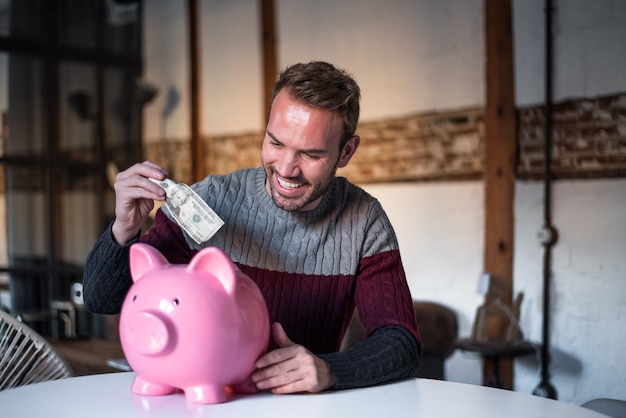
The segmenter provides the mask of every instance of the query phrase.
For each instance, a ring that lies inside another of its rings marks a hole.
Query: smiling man
[[[177,226],[166,206],[157,212],[154,228],[140,237],[141,226],[156,201],[165,199],[163,190],[147,178],[164,179],[167,174],[160,166],[148,161],[133,166],[119,174],[116,181],[116,218],[94,246],[87,260],[84,277],[84,301],[89,310],[101,313],[118,313],[131,281],[128,272],[128,247],[137,240],[153,245],[172,263],[188,263],[201,248],[213,246],[223,249],[239,267],[259,285],[267,303],[272,325],[272,342],[269,351],[258,359],[252,378],[259,389],[269,389],[276,393],[311,392],[369,386],[415,375],[421,356],[422,346],[394,230],[378,201],[343,177],[336,177],[336,170],[347,165],[359,146],[360,138],[355,134],[359,116],[360,88],[349,74],[324,61],[292,65],[281,73],[275,88],[261,152],[263,167],[239,170],[224,176],[212,175],[193,185],[194,191],[212,207],[225,223],[215,236],[199,245]],[[356,307],[368,337],[360,344],[345,352],[338,352],[344,333]]]

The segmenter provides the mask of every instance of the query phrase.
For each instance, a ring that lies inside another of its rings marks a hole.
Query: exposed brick
[[[361,146],[349,165],[337,172],[357,183],[401,181],[422,181],[456,179],[474,179],[482,177],[484,166],[484,122],[483,109],[465,109],[456,111],[413,115],[385,120],[362,122],[356,130],[361,137]],[[626,93],[608,96],[564,101],[553,106],[553,176],[557,178],[626,177]],[[261,132],[252,132],[238,135],[208,136],[203,138],[205,154],[206,173],[224,174],[240,168],[260,166]],[[543,106],[518,108],[518,153],[517,178],[538,179],[543,177],[544,169],[545,118]],[[188,141],[177,141],[151,143],[146,148],[146,156],[163,165],[181,181],[191,181],[191,161]]]
[[[626,118],[626,92],[609,96],[564,101],[553,106],[553,150],[552,171],[555,178],[626,177],[626,128],[624,127]],[[542,106],[519,108],[519,138],[520,156],[518,164],[518,177],[523,178],[542,178],[544,169],[544,119]]]
[[[483,160],[483,115],[481,109],[470,109],[460,111],[409,116],[405,118],[385,121],[365,122],[360,124],[356,133],[361,136],[361,146],[353,159],[347,167],[340,170],[339,174],[345,176],[358,183],[406,180],[424,180],[470,178],[475,178],[481,175]]]
[[[190,141],[177,140],[152,142],[145,146],[145,152],[146,158],[160,165],[168,171],[169,176],[177,181],[189,184],[192,180]]]

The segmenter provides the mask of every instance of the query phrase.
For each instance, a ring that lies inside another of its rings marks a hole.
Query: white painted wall
[[[554,100],[558,101],[570,98],[585,97],[609,94],[625,90],[626,80],[624,73],[626,66],[626,53],[624,48],[620,46],[621,40],[626,39],[626,3],[622,0],[553,0],[555,10],[554,21]],[[513,0],[514,14],[516,73],[516,93],[518,104],[523,105],[542,103],[544,98],[544,57],[545,51],[544,0]]]
[[[146,0],[144,9],[144,79],[158,87],[159,93],[155,99],[144,108],[144,139],[147,143],[165,140],[186,139],[190,137],[190,128],[189,69],[188,34],[186,0]]]
[[[225,0],[203,0],[202,35],[202,73],[203,98],[202,107],[203,129],[213,134],[219,134],[237,132],[260,131],[265,126],[262,81],[262,54],[260,34],[261,20],[258,5],[259,1]]]
[[[303,0],[277,0],[279,45],[278,55],[281,68],[298,61],[325,60],[345,68],[355,76],[362,89],[362,120],[377,119],[453,107],[475,106],[484,102],[482,70],[484,59],[482,16],[482,0],[456,0],[452,1],[406,0],[385,1],[377,0],[342,1],[328,0],[309,1]]]
[[[260,25],[258,2],[251,0],[202,0],[199,7],[202,16],[198,19],[200,52],[200,65],[203,71],[200,76],[202,133],[218,134],[259,131],[264,127],[261,42],[259,37]],[[159,87],[159,93],[155,100],[146,107],[144,112],[145,128],[144,137],[147,143],[162,140],[184,140],[190,136],[189,60],[187,0],[147,0],[145,4],[144,23],[145,27],[144,46],[145,79]]]
[[[552,382],[559,393],[559,399],[579,403],[598,397],[625,398],[626,384],[625,360],[626,334],[624,323],[626,319],[626,248],[624,239],[626,232],[626,180],[597,180],[557,182],[554,188],[554,224],[559,232],[559,240],[553,251],[552,312],[551,322],[552,336]],[[517,182],[515,261],[514,274],[516,291],[523,291],[526,296],[521,321],[527,337],[540,342],[542,330],[541,317],[542,311],[541,292],[543,269],[542,264],[543,250],[536,238],[536,232],[542,223],[543,186],[537,183]],[[532,391],[538,381],[536,368],[532,361],[520,361],[516,370],[516,386],[521,391]]]
[[[276,0],[280,68],[297,61],[325,59],[349,70],[361,84],[363,95],[363,121],[421,112],[484,105],[483,0],[340,0]],[[589,181],[558,181],[554,186],[554,223],[561,233],[554,251],[553,356],[552,379],[561,400],[577,404],[599,396],[626,398],[626,334],[624,325],[626,284],[626,179]],[[476,290],[483,259],[483,188],[481,182],[369,184],[364,186],[383,203],[397,232],[413,297],[443,302],[458,312],[461,335],[468,335],[481,299]],[[258,1],[252,0],[203,0],[203,128],[206,133],[241,132],[263,129]],[[626,56],[621,40],[626,39],[626,2],[619,0],[557,0],[556,32],[555,99],[626,91]],[[185,94],[186,74],[183,0],[147,0],[146,76],[161,87],[162,95],[146,110],[147,140],[156,137],[164,91],[173,84]],[[539,342],[541,335],[542,248],[534,238],[542,222],[542,183],[518,182],[515,199],[515,236],[514,277],[516,290],[525,292],[521,321],[526,337]],[[534,104],[543,102],[543,0],[514,0],[517,103]],[[456,353],[447,364],[448,380],[480,384],[482,369],[480,359]],[[516,390],[530,394],[539,381],[539,363],[532,357],[516,361]],[[172,114],[166,137],[184,137],[187,133],[188,109],[182,103]]]

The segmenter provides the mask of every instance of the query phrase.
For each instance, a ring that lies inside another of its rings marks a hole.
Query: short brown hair
[[[277,95],[282,89],[286,89],[292,98],[313,107],[332,110],[339,113],[343,121],[343,137],[340,143],[340,149],[342,149],[346,141],[353,136],[356,131],[360,112],[360,89],[353,77],[344,70],[340,69],[329,63],[320,61],[313,61],[308,63],[299,63],[288,67],[283,71],[279,73],[279,78],[274,88],[272,96],[272,103]]]

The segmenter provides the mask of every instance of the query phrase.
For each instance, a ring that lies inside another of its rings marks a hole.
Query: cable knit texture
[[[369,386],[412,376],[417,372],[418,365],[413,357],[413,353],[419,352],[421,357],[421,347],[409,332],[402,327],[389,326],[378,329],[368,340],[363,341],[346,351],[342,352],[318,355],[329,364],[336,380],[335,390],[342,389]],[[413,370],[406,365],[414,364]]]
[[[307,212],[288,212],[277,207],[266,192],[264,171],[259,168],[240,170],[225,176],[210,176],[191,186],[215,211],[226,223],[209,242],[198,245],[173,222],[166,207],[157,212],[154,227],[143,236],[124,246],[114,243],[110,228],[101,236],[88,257],[84,277],[84,297],[87,308],[99,313],[118,313],[131,282],[128,265],[128,247],[138,240],[153,245],[172,263],[187,264],[196,252],[209,245],[223,249],[239,267],[257,283],[266,300],[271,321],[281,323],[292,340],[303,345],[327,361],[337,379],[337,388],[357,387],[412,376],[420,360],[422,343],[417,328],[412,302],[401,261],[396,236],[387,217],[378,201],[343,178],[337,177],[317,208]],[[337,353],[355,306],[369,338],[345,353]]]

